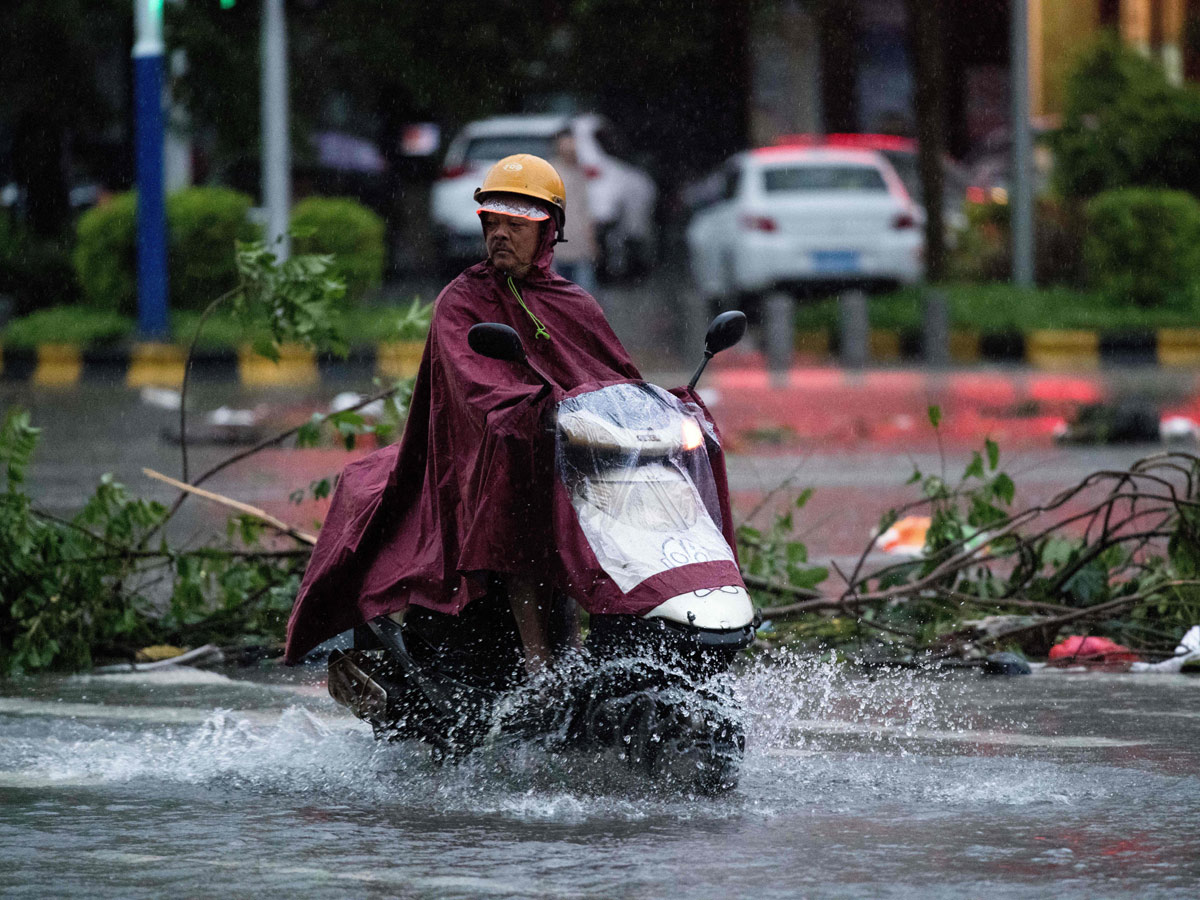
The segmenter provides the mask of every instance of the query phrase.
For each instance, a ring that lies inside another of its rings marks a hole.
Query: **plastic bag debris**
[[[1049,653],[1049,666],[1056,667],[1083,666],[1093,668],[1102,668],[1127,670],[1135,663],[1140,661],[1138,654],[1129,648],[1104,637],[1072,635],[1052,647]]]
[[[1147,672],[1171,674],[1200,666],[1200,625],[1194,625],[1184,636],[1175,651],[1175,656],[1163,661],[1156,663],[1137,662],[1132,665],[1131,671],[1138,672]]]

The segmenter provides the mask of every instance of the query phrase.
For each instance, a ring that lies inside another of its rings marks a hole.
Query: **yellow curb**
[[[949,350],[950,358],[956,362],[968,363],[979,362],[981,355],[980,342],[980,334],[974,331],[962,330],[951,330],[949,337]]]
[[[795,348],[800,355],[825,359],[830,356],[830,336],[828,330],[818,330],[816,331],[803,331],[797,332],[795,340]]]
[[[873,361],[898,361],[901,357],[901,337],[899,332],[893,330],[871,329],[869,336],[869,358]]]
[[[148,386],[177,388],[182,385],[185,362],[185,354],[182,348],[172,344],[148,342],[134,344],[131,350],[130,362],[126,377],[126,386],[132,388],[139,388]]]
[[[376,371],[380,376],[400,378],[412,377],[417,374],[424,350],[425,341],[402,341],[400,342],[385,342],[378,344],[376,356]]]
[[[1157,331],[1157,360],[1161,366],[1200,367],[1200,329],[1181,328],[1161,329]]]
[[[74,385],[79,381],[83,367],[81,349],[75,344],[50,343],[37,345],[37,364],[31,379],[35,385],[50,387],[61,387]]]
[[[281,387],[306,386],[318,383],[319,375],[314,352],[300,345],[286,344],[279,348],[280,357],[277,363],[258,354],[247,344],[238,348],[238,372],[241,383],[248,386],[263,387]]]
[[[1038,368],[1051,369],[1094,369],[1099,367],[1099,333],[1088,330],[1034,330],[1026,335],[1025,354],[1028,363]]]

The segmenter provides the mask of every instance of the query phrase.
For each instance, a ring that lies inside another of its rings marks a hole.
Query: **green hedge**
[[[1194,303],[1200,290],[1200,201],[1186,192],[1160,189],[1127,188],[1105,192],[1094,197],[1086,206],[1087,231],[1084,248],[1085,265],[1090,283],[1114,303],[1132,302],[1143,307],[1170,305],[1185,307]]]
[[[226,188],[203,187],[183,190],[170,196],[167,202],[171,308],[176,309],[203,309],[213,300],[236,285],[235,242],[258,239],[261,230],[247,219],[252,203],[251,197]]]
[[[87,211],[78,219],[73,263],[86,303],[96,309],[131,314],[136,313],[136,194],[129,192],[114,196],[110,200]]]
[[[260,230],[247,219],[252,200],[247,196],[225,188],[204,187],[184,189],[167,198],[169,253],[169,301],[172,309],[199,309],[236,284],[234,241],[255,239]],[[130,191],[81,215],[77,228],[77,240],[73,260],[86,302],[95,308],[131,315],[136,312],[136,195]]]
[[[33,348],[40,344],[55,343],[69,343],[84,346],[93,346],[117,343],[131,335],[134,328],[133,320],[116,312],[92,309],[77,305],[43,309],[14,320],[0,334],[0,342],[6,348]]]
[[[1132,186],[1171,188],[1200,193],[1200,90],[1191,85],[1177,86],[1169,83],[1161,66],[1108,36],[1083,55],[1068,78],[1062,127],[1052,140],[1056,156],[1054,178],[1060,192],[1069,197],[1090,197],[1107,190]]]
[[[367,292],[381,285],[384,265],[384,224],[381,218],[363,205],[349,198],[331,197],[309,197],[297,203],[292,211],[291,227],[297,234],[292,243],[295,253],[312,253],[333,254],[336,258],[334,272],[345,280],[347,289],[346,298],[352,302],[359,301]]]

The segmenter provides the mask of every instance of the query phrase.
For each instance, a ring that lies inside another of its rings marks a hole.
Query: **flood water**
[[[719,797],[693,797],[652,789],[615,766],[520,746],[487,746],[460,765],[437,767],[420,745],[382,745],[326,696],[320,671],[238,670],[227,675],[193,670],[0,682],[0,894],[6,897],[381,896],[410,898],[543,897],[583,898],[1006,897],[1189,897],[1200,882],[1200,681],[1184,676],[1039,673],[1011,680],[987,680],[974,673],[866,675],[807,660],[750,664],[733,678],[747,717],[747,749],[738,789]]]

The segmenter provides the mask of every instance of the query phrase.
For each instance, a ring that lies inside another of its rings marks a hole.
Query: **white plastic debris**
[[[181,403],[181,395],[179,391],[173,389],[150,386],[145,386],[141,390],[139,395],[141,402],[147,405],[169,410],[179,410]]]
[[[335,413],[350,409],[363,401],[365,397],[358,393],[351,391],[345,391],[336,395],[330,403],[330,412]],[[378,418],[382,416],[384,411],[384,400],[376,400],[358,410],[363,416],[371,418]]]
[[[1194,660],[1200,660],[1200,625],[1194,625],[1184,636],[1175,651],[1175,656],[1158,663],[1151,663],[1137,662],[1132,664],[1130,671],[1137,672],[1173,673],[1179,672],[1185,663]]]
[[[257,423],[258,415],[255,410],[235,409],[223,406],[208,413],[207,418],[208,423],[215,426],[251,426]]]
[[[1164,417],[1160,421],[1160,436],[1164,441],[1195,440],[1200,434],[1200,424],[1186,416],[1173,415]]]

